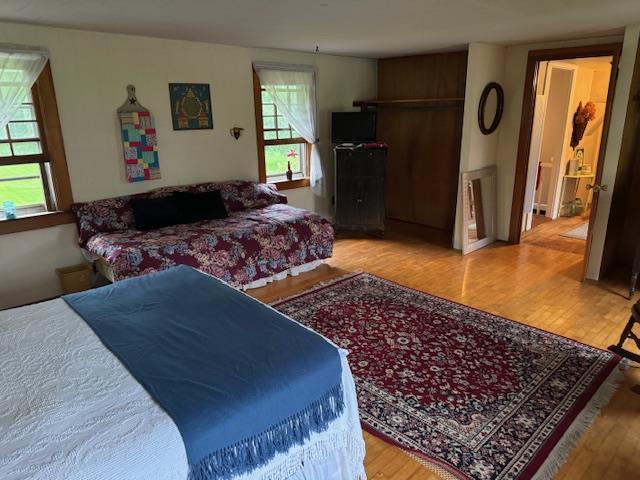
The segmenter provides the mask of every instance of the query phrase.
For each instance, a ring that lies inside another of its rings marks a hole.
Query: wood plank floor
[[[521,241],[526,244],[535,245],[549,249],[584,255],[586,243],[584,240],[562,236],[562,234],[578,227],[582,224],[589,221],[578,216],[576,217],[563,217],[553,220],[543,221],[524,234]]]
[[[516,320],[602,348],[616,342],[628,318],[631,303],[624,298],[624,285],[598,285],[581,282],[582,254],[545,247],[526,241],[517,246],[498,243],[464,257],[446,246],[447,238],[426,229],[399,223],[390,225],[385,238],[338,236],[333,258],[316,270],[251,291],[252,295],[266,302],[289,296],[320,282],[329,280],[351,271],[366,271],[408,286]],[[631,392],[629,387],[640,382],[640,368],[630,368],[625,374],[625,381],[590,429],[582,438],[556,476],[557,480],[592,479],[640,479],[640,396]],[[394,447],[366,433],[366,470],[370,479],[429,480],[440,478]]]

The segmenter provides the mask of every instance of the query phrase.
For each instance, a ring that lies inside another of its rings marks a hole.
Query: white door
[[[569,140],[572,130],[572,117],[570,113],[575,87],[576,65],[555,61],[547,63],[543,78],[537,79],[543,86],[536,98],[525,197],[525,229],[529,229],[528,225],[534,207],[545,212],[545,216],[556,219],[559,214],[561,188],[567,160],[570,156]]]
[[[547,94],[536,95],[529,158],[525,191],[524,214],[525,216],[522,223],[524,232],[530,230],[532,226],[533,213],[534,207],[538,212],[544,207],[538,195],[539,190],[535,187],[539,184],[539,175],[543,173],[537,166],[542,162],[540,160],[542,135],[544,127],[544,121],[547,103]]]
[[[550,69],[559,69],[570,73],[570,86],[561,85],[562,91],[558,94],[565,98],[561,110],[565,117],[564,126],[564,132],[562,132],[561,143],[560,147],[555,150],[561,153],[554,159],[553,166],[551,173],[551,181],[549,191],[548,204],[550,207],[547,211],[547,215],[554,219],[558,218],[560,214],[562,198],[561,198],[563,179],[566,170],[566,166],[572,155],[571,151],[570,142],[573,126],[573,114],[572,109],[575,102],[575,98],[576,72],[578,67],[576,65],[554,61],[549,63]]]
[[[534,207],[538,214],[542,209],[547,217],[557,218],[559,210],[560,194],[566,161],[572,125],[572,117],[569,113],[574,91],[576,65],[554,61],[540,66],[538,81],[542,86],[537,92],[533,119],[523,214],[522,230],[526,231],[531,229]]]

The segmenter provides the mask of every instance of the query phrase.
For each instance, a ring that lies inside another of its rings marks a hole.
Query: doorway
[[[536,51],[530,52],[528,63],[512,209],[510,233],[510,243],[526,242],[547,248],[579,254],[587,259],[591,238],[591,228],[597,207],[598,192],[608,187],[600,185],[601,174],[616,76],[620,44]]]

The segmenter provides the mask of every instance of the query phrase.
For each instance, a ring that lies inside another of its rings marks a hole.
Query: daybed
[[[275,186],[247,181],[231,181],[174,187],[163,187],[142,194],[112,198],[73,205],[73,210],[78,224],[80,245],[109,280],[114,281],[162,270],[177,265],[188,265],[221,279],[236,287],[251,288],[265,285],[268,281],[315,268],[332,254],[334,232],[330,223],[315,213],[287,205],[287,197],[278,191]],[[131,201],[135,198],[158,198],[168,196],[177,191],[201,192],[220,190],[229,218],[174,225],[150,231],[136,231]]]

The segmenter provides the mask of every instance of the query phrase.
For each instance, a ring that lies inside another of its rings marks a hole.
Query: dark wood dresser
[[[334,148],[335,170],[335,230],[355,230],[383,234],[385,217],[385,197],[384,199],[387,147],[381,147],[371,148],[338,146]]]

